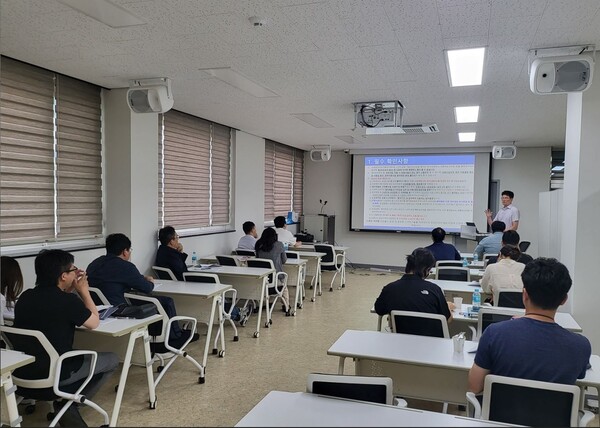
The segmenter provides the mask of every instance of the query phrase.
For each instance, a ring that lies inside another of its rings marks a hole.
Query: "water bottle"
[[[478,255],[477,253],[473,253],[473,261],[476,262],[478,261]]]
[[[283,243],[284,247],[284,250],[287,251],[288,251],[289,245],[289,243],[285,242]]]
[[[479,288],[475,288],[475,289],[472,296],[472,311],[474,312],[478,312],[480,308],[481,304],[481,297],[480,290]]]
[[[194,266],[195,267],[197,263],[197,256],[195,250],[192,254],[192,266]]]
[[[468,265],[467,257],[463,257],[462,264],[463,267],[467,267]]]

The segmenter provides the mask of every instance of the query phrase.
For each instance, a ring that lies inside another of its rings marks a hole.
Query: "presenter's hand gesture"
[[[492,216],[492,212],[489,208],[484,211],[486,216],[486,217],[491,218]]]

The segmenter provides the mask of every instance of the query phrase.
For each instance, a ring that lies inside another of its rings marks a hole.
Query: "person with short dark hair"
[[[242,227],[245,234],[238,242],[237,249],[251,250],[254,251],[256,242],[258,237],[256,227],[254,222],[247,221],[243,223]]]
[[[507,230],[517,230],[519,225],[520,215],[518,208],[511,204],[515,195],[512,191],[504,190],[501,195],[501,202],[503,206],[492,220],[492,211],[488,208],[485,212],[489,226],[496,221],[502,221],[505,225]]]
[[[0,275],[0,326],[3,322],[4,312],[13,310],[18,297],[23,289],[23,276],[19,264],[16,259],[8,256],[1,256]]]
[[[100,322],[98,312],[89,291],[88,279],[85,272],[74,265],[74,256],[64,250],[42,250],[35,259],[36,286],[23,292],[19,298],[15,307],[14,327],[41,331],[60,355],[73,350],[74,332],[77,326],[93,329],[97,328]],[[98,352],[93,378],[81,393],[90,399],[108,379],[118,366],[119,362],[118,358],[113,352]],[[84,379],[88,375],[92,357],[87,355],[68,359],[63,362],[59,387],[69,390],[68,386]],[[35,362],[20,369],[16,372],[20,378],[33,379],[47,376],[47,358],[45,354],[35,355],[36,349],[25,349],[17,346],[17,350],[29,353],[36,357]],[[71,405],[60,421],[60,426],[87,426],[81,417],[76,406]]]
[[[501,246],[510,245],[514,246],[518,248],[520,240],[520,237],[517,231],[513,230],[508,230],[503,233],[502,238]],[[531,256],[525,253],[521,252],[519,257],[516,261],[520,263],[526,264],[533,260]],[[497,262],[498,257],[497,256],[493,257],[489,257],[487,264],[488,266]]]
[[[451,311],[454,307],[453,303],[447,302],[443,292],[440,287],[433,283],[425,280],[431,270],[435,265],[435,259],[432,253],[426,248],[418,248],[406,257],[406,263],[405,274],[399,279],[385,286],[376,300],[374,305],[376,313],[381,316],[388,315],[393,310],[412,311],[444,315],[449,322],[453,319]]]
[[[517,261],[521,255],[519,248],[512,245],[506,245],[501,248],[497,263],[492,264],[487,266],[481,281],[482,291],[493,296],[496,291],[500,289],[507,289],[522,290],[523,286],[521,275],[526,265]],[[494,302],[492,297],[491,302]]]
[[[429,250],[433,254],[436,261],[445,260],[460,260],[461,258],[460,254],[456,248],[452,244],[448,244],[443,242],[446,236],[446,232],[442,227],[437,227],[431,231],[433,243],[425,248]]]
[[[539,258],[527,264],[522,272],[523,290],[524,316],[490,325],[480,338],[474,363],[469,373],[469,390],[479,394],[483,389],[485,376],[489,374],[571,385],[585,376],[591,353],[590,341],[582,335],[571,332],[558,325],[554,320],[558,307],[566,302],[572,281],[567,268],[555,259]]]
[[[179,240],[179,236],[172,226],[165,226],[159,230],[159,240],[161,244],[158,248],[155,261],[155,265],[161,267],[170,269],[179,281],[183,281],[183,273],[188,271],[187,266],[185,262],[188,256],[183,250],[183,246]]]
[[[474,254],[478,255],[479,259],[482,259],[484,254],[498,254],[501,248],[501,244],[503,233],[505,229],[505,224],[500,221],[494,221],[491,226],[492,234],[482,239],[474,249]]]
[[[286,217],[282,216],[277,216],[274,220],[275,230],[279,241],[285,245],[286,243],[290,247],[297,247],[301,246],[301,242],[297,240],[295,236],[291,232],[287,230]]]

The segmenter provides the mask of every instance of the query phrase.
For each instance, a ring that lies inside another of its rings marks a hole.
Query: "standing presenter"
[[[487,223],[491,226],[492,222],[497,221],[505,222],[506,230],[518,230],[520,216],[518,208],[511,204],[515,195],[512,191],[506,190],[501,193],[501,202],[503,206],[496,214],[494,218],[492,218],[492,211],[488,208],[485,212],[487,219]]]

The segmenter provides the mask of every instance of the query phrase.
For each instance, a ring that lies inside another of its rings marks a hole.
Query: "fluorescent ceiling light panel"
[[[481,85],[485,52],[485,47],[477,48],[453,50],[446,51],[447,66],[449,74],[450,86],[453,87],[464,86]]]
[[[476,132],[460,132],[459,134],[458,132],[459,141],[462,142],[474,142],[476,138]]]
[[[198,69],[224,82],[258,98],[278,97],[279,95],[267,88],[251,80],[245,76],[229,67],[220,67],[216,68],[204,68]]]
[[[330,124],[311,113],[291,113],[291,115],[304,122],[316,128],[333,128],[333,125]]]
[[[454,107],[455,113],[455,117],[456,123],[474,123],[478,121],[479,110],[479,106],[466,106],[462,107]]]
[[[146,22],[133,14],[126,9],[107,0],[60,0],[58,1],[80,12],[89,17],[114,28],[120,28],[146,24]]]

